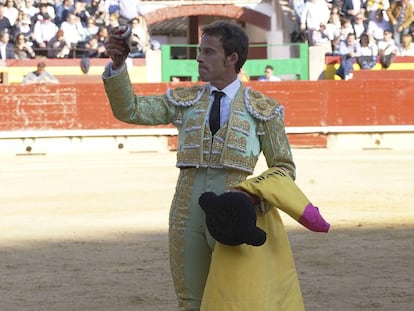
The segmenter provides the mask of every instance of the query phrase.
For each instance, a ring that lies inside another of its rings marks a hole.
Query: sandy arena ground
[[[127,310],[152,311],[175,311],[175,298],[170,277],[166,236],[169,204],[174,190],[177,170],[174,166],[175,154],[142,153],[114,155],[61,155],[0,157],[0,311],[81,310],[120,311]],[[302,287],[305,304],[308,311],[379,311],[414,311],[414,153],[387,150],[339,151],[294,149],[299,185],[332,225],[329,234],[314,233],[305,229],[284,215]],[[265,168],[262,160],[256,172]]]

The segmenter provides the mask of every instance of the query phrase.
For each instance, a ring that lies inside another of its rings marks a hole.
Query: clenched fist
[[[110,34],[104,45],[106,49],[108,56],[113,60],[112,69],[114,70],[118,69],[124,64],[127,57],[130,52],[130,43],[131,31],[130,27],[126,25],[122,25],[111,30]]]

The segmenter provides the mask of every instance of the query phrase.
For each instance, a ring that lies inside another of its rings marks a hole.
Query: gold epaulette
[[[178,87],[174,89],[167,89],[167,97],[173,104],[177,106],[188,107],[193,105],[198,102],[206,89],[206,85],[198,85],[190,87]]]
[[[282,118],[284,117],[284,108],[275,100],[271,98],[267,97],[260,92],[250,89],[252,88],[247,88],[245,92],[245,104],[248,111],[253,117],[259,120],[263,121],[267,121],[272,119],[278,116]]]

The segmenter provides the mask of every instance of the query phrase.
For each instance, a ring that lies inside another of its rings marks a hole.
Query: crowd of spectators
[[[133,27],[133,52],[130,57],[145,57],[145,53],[151,45],[151,40],[141,8],[139,0],[0,0],[0,60],[13,59],[56,58],[106,58],[107,56],[104,45],[105,40],[110,30],[114,27],[128,23]]]
[[[104,43],[111,29],[123,24],[130,23],[132,28],[131,49],[130,57],[144,57],[147,50],[153,46],[139,0],[0,0],[0,60],[36,58],[42,57],[53,58],[107,58]],[[413,35],[414,31],[413,14],[414,0],[290,0],[298,20],[297,31],[302,35],[298,37],[312,45],[323,46],[327,55],[341,55],[341,65],[357,63],[364,69],[370,69],[375,62],[368,60],[368,56],[380,61],[384,69],[389,67],[395,55],[414,56]],[[352,71],[347,75],[338,74],[343,79],[352,79]],[[349,32],[354,35],[354,40],[348,36]]]
[[[294,38],[301,38],[311,46],[322,46],[325,55],[337,55],[341,57],[341,64],[336,73],[341,79],[349,80],[353,77],[352,69],[354,64],[358,63],[361,69],[371,69],[379,61],[384,69],[388,68],[396,55],[403,56],[414,56],[414,0],[291,0],[291,4],[295,12],[298,23]],[[297,33],[301,33],[300,37]]]

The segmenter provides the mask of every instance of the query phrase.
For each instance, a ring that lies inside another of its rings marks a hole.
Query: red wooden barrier
[[[381,80],[386,79],[393,79],[391,80],[400,79],[414,79],[414,70],[381,70],[380,72],[376,70],[355,70],[353,73],[353,79],[364,80],[378,80],[379,75],[381,78]]]
[[[319,81],[249,82],[252,87],[278,100],[285,108],[285,122],[287,127],[304,127],[390,125],[414,125],[414,110],[412,106],[412,101],[414,97],[414,79],[398,79],[400,80],[335,81],[331,80]],[[121,129],[136,128],[136,126],[126,124],[116,120],[113,116],[106,97],[102,83],[92,84],[85,84],[81,82],[77,84],[66,84],[41,86],[0,85],[0,131],[53,130]],[[307,146],[324,146],[325,142],[324,134],[316,133],[290,135],[292,145]],[[178,86],[165,83],[149,83],[134,85],[136,92],[143,95],[164,93],[169,86],[174,87]],[[182,85],[190,84],[183,81]]]

